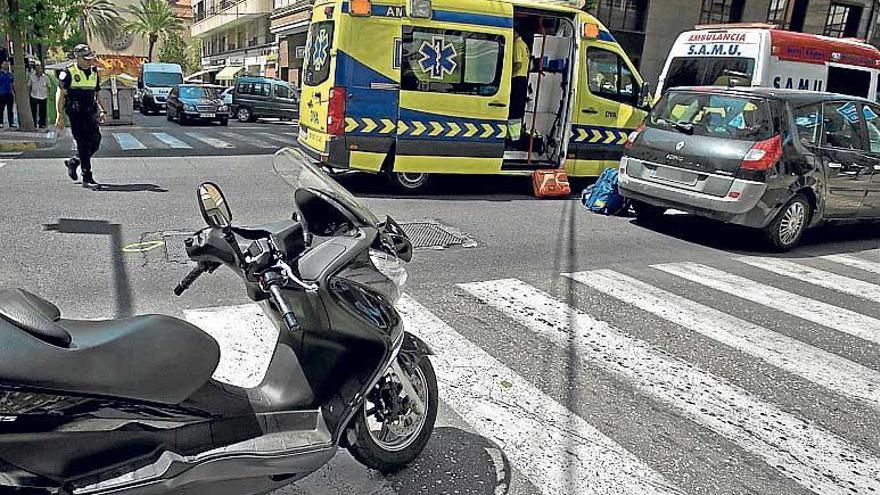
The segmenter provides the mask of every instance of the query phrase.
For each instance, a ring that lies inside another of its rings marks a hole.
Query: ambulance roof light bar
[[[409,0],[409,16],[415,18],[431,19],[433,13],[432,9],[431,0]]]
[[[778,29],[780,25],[765,23],[728,23],[726,24],[701,24],[694,27],[695,30],[715,30],[738,29]]]

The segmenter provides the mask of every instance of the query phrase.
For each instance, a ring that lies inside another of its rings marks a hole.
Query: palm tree
[[[171,33],[175,33],[181,30],[183,26],[181,20],[177,18],[171,9],[167,0],[141,0],[139,5],[131,7],[129,11],[133,18],[124,26],[127,30],[147,37],[149,42],[148,61],[152,61],[154,46],[161,36]]]
[[[118,34],[122,25],[122,18],[113,3],[107,0],[78,0],[73,10],[72,19],[66,20],[66,24],[71,27],[75,26],[79,32],[79,36],[86,38],[82,41],[90,41],[95,39],[99,36],[106,40],[111,40]]]

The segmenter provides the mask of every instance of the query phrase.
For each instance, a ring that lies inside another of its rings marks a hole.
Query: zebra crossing
[[[458,283],[452,290],[467,302],[462,306],[437,303],[429,294],[403,296],[397,306],[408,330],[425,340],[436,352],[432,359],[440,384],[440,399],[480,435],[500,445],[513,468],[544,494],[693,494],[695,489],[675,472],[642,458],[639,452],[619,441],[613,428],[577,413],[542,389],[540,377],[520,373],[508,357],[492,353],[467,337],[487,331],[500,335],[522,335],[522,346],[538,338],[568,358],[576,373],[600,373],[736,449],[729,454],[753,458],[802,491],[820,494],[863,494],[880,492],[880,447],[843,426],[820,421],[784,399],[775,399],[700,362],[685,358],[620,321],[648,325],[655,318],[694,336],[693,346],[706,339],[719,345],[704,352],[729,352],[822,391],[821,408],[836,410],[844,400],[857,405],[875,422],[880,416],[880,365],[827,347],[820,341],[803,341],[786,329],[786,321],[801,329],[820,327],[843,338],[864,341],[864,352],[876,352],[880,339],[880,250],[806,258],[734,257],[727,263],[672,262],[639,267],[609,268],[557,274],[569,292],[592,294],[610,306],[600,309],[515,278]],[[258,384],[267,365],[275,330],[255,305],[186,311],[186,317],[219,339],[225,357],[237,361],[219,370],[217,378],[235,384]],[[250,328],[256,345],[233,341],[242,337],[241,327]],[[770,322],[756,318],[754,308],[780,316]],[[478,307],[481,317],[460,317]],[[665,447],[682,448],[675,441]]]
[[[273,152],[281,147],[293,145],[296,141],[296,132],[277,133],[245,131],[218,131],[211,129],[194,131],[182,129],[178,132],[167,130],[162,132],[140,131],[123,132],[119,131],[105,131],[105,139],[101,152],[118,151],[124,154],[129,152],[171,150],[204,150],[220,152],[232,152],[239,150],[250,152]],[[70,145],[75,151],[75,142]]]

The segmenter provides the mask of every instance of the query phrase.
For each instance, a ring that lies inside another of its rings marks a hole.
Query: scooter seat
[[[61,319],[60,311],[55,305],[21,289],[0,290],[0,383],[60,392],[132,399],[165,404],[178,404],[190,396],[210,379],[219,362],[219,346],[211,336],[185,321],[164,315],[146,315],[117,320],[87,321]]]

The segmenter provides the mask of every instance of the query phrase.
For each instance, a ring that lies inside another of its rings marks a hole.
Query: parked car
[[[760,229],[776,250],[790,250],[798,244],[805,230],[821,223],[880,220],[880,106],[865,99],[838,94],[767,88],[730,89],[704,88],[678,88],[668,91],[653,108],[642,127],[631,135],[620,163],[619,188],[622,195],[633,200],[639,221],[657,222],[666,209],[671,208],[722,221]]]
[[[233,103],[233,92],[235,88],[234,86],[230,86],[225,88],[220,95],[225,104],[231,108]]]
[[[287,82],[277,79],[262,77],[255,77],[245,76],[237,79],[234,86],[232,107],[238,119],[243,122],[254,122],[257,118],[274,117],[290,120],[298,118],[298,95],[295,87]]]
[[[211,121],[217,121],[224,126],[228,125],[229,115],[229,107],[225,105],[216,89],[208,86],[191,84],[181,84],[172,89],[167,98],[167,110],[166,114],[169,121],[176,120],[182,125],[192,121],[204,120]]]

